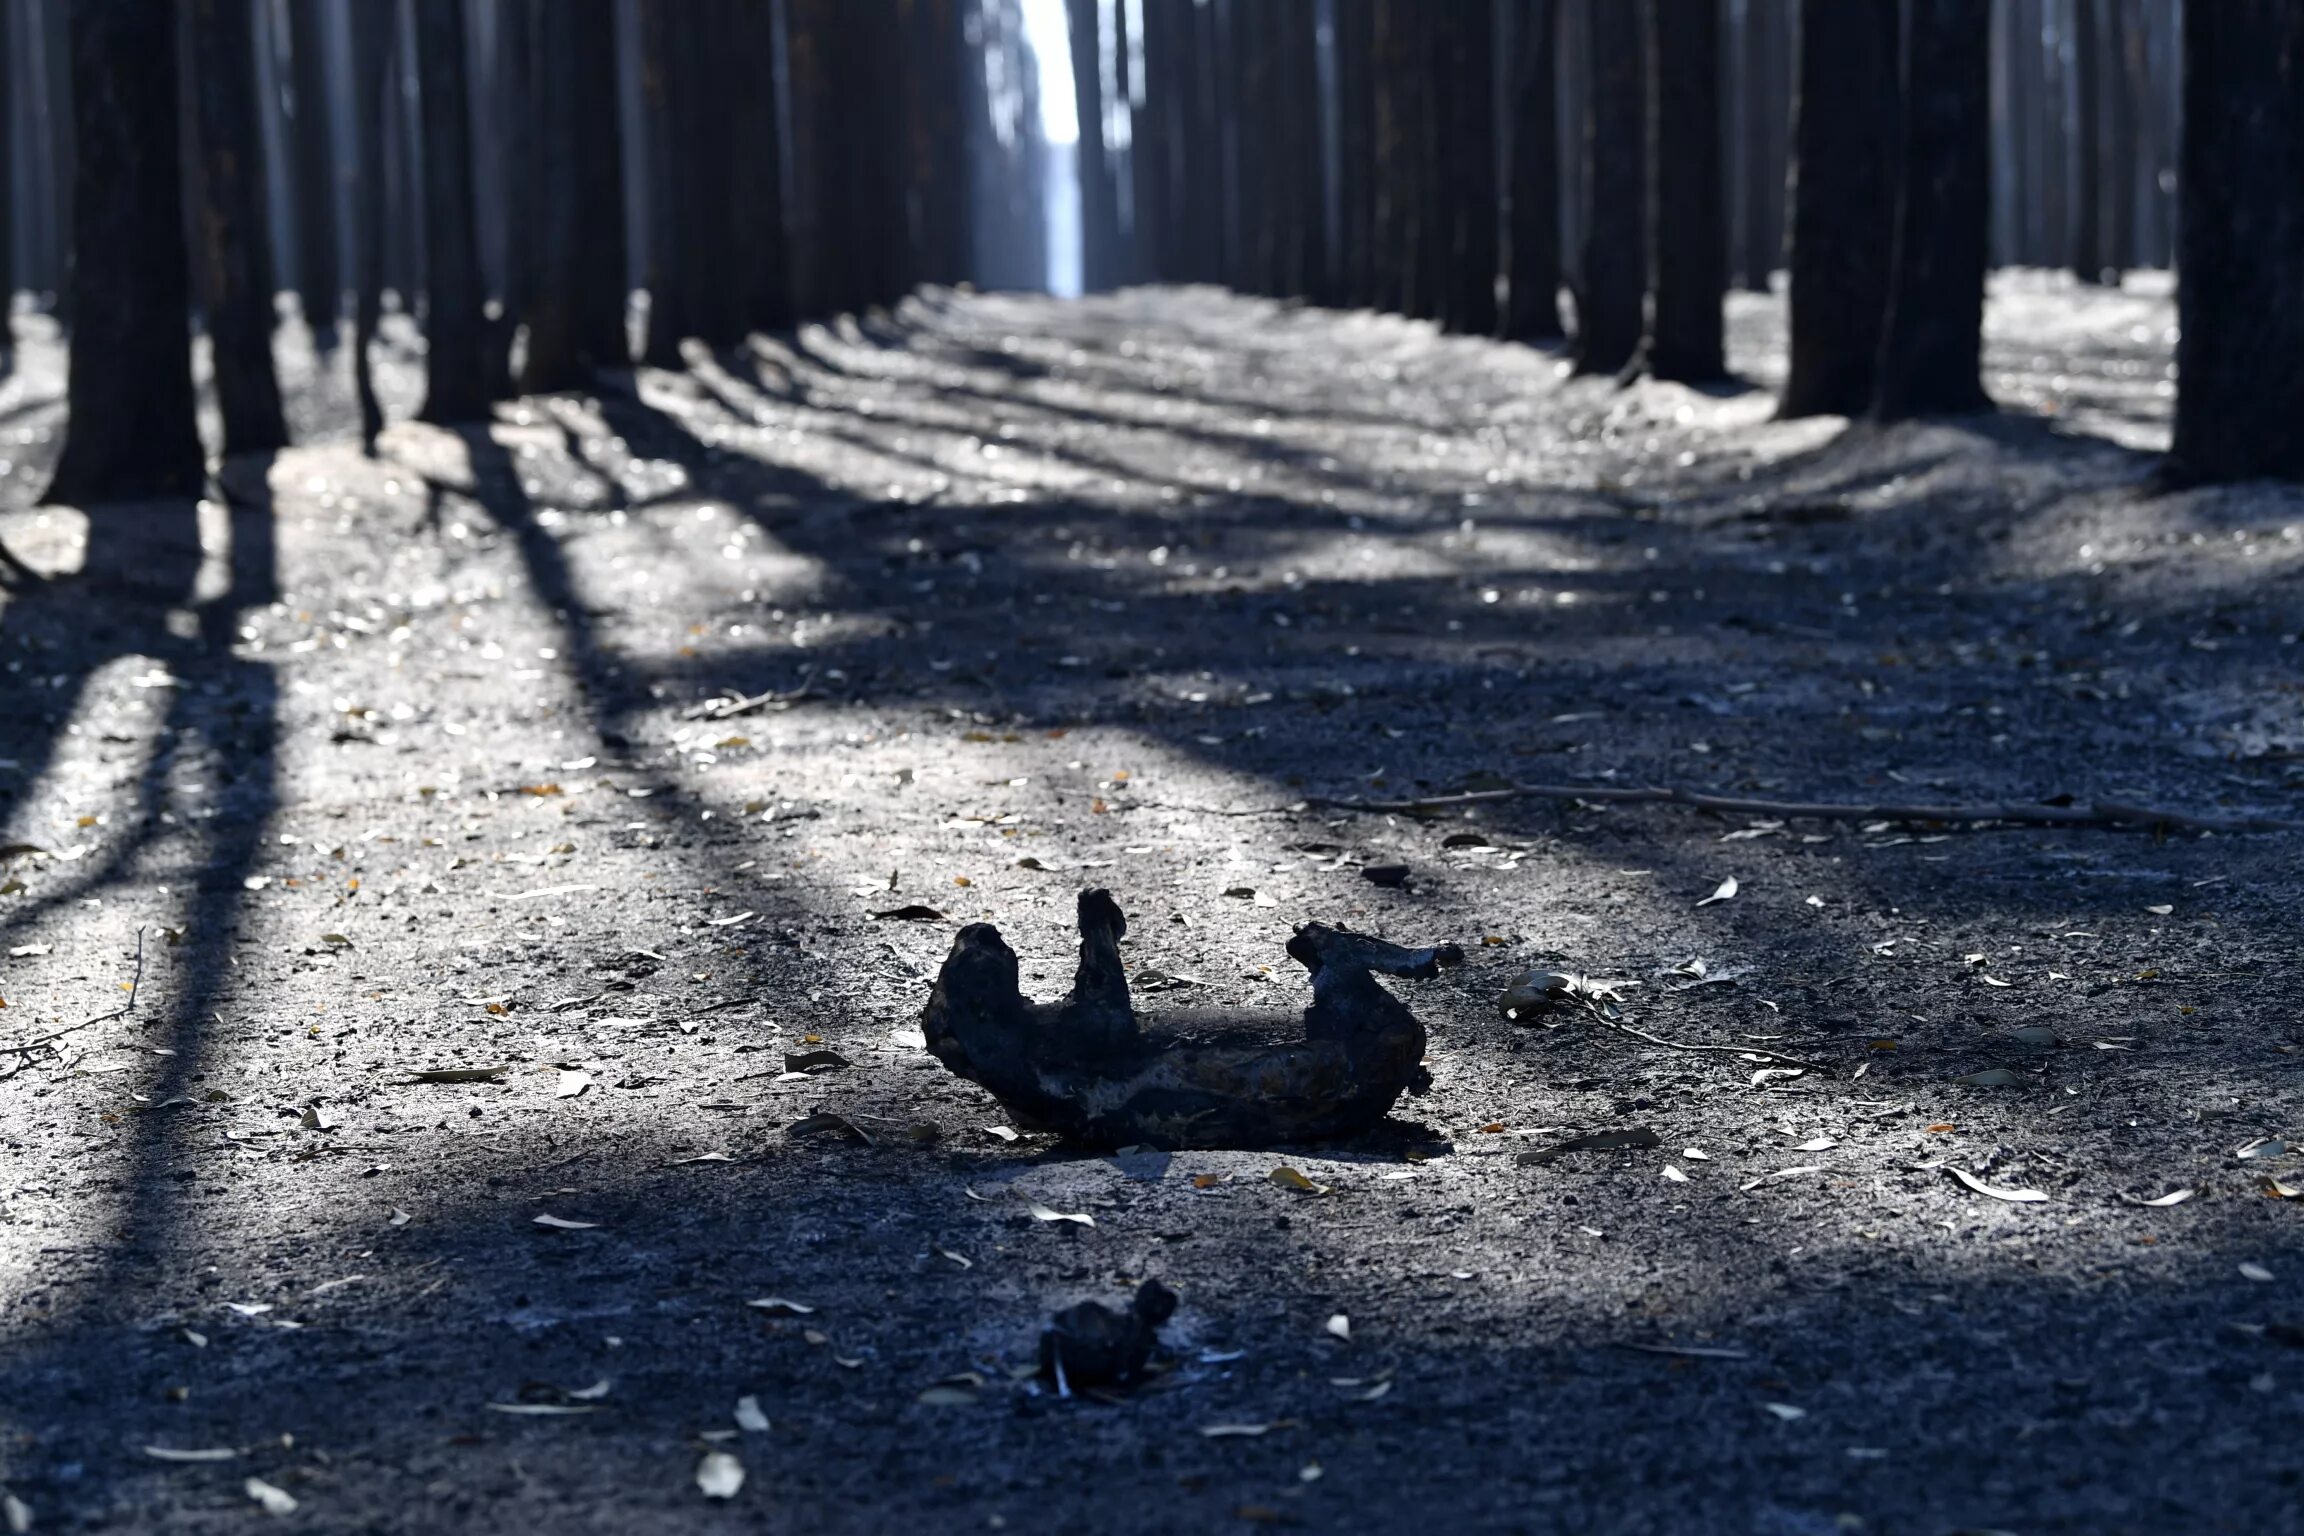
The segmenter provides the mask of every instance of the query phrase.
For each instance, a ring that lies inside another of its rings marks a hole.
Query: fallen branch
[[[0,1077],[0,1081],[6,1081],[29,1067],[33,1053],[72,1033],[125,1016],[134,1010],[144,969],[146,929],[140,926],[137,932],[136,962],[126,1002],[120,1007],[26,1041],[0,1047],[0,1054],[15,1054],[20,1058],[16,1067]]]
[[[683,712],[683,718],[721,721],[764,710],[787,708],[795,703],[824,698],[825,694],[805,681],[798,687],[788,691],[769,690],[756,695],[723,695],[692,706]]]
[[[1832,1068],[1822,1063],[1786,1055],[1755,1046],[1693,1043],[1670,1040],[1608,1018],[1588,1005],[1592,1018],[1603,1027],[1659,1047],[1698,1053],[1724,1053],[1759,1059],[1827,1076],[1833,1075]]]
[[[1996,822],[2069,827],[2145,827],[2165,830],[2235,832],[2304,831],[2304,820],[2264,816],[2216,816],[2108,801],[2069,805],[1994,802],[1966,805],[1872,803],[1790,802],[1722,796],[1675,788],[1534,784],[1515,784],[1510,787],[1395,801],[1318,797],[1309,803],[1354,811],[1423,814],[1526,798],[1597,803],[1661,803],[1723,813],[1750,814],[1787,820],[1864,821],[1976,825]]]

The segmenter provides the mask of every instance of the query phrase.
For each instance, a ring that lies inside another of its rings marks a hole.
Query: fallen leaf
[[[175,1463],[212,1463],[236,1459],[239,1453],[235,1448],[179,1449],[146,1445],[142,1449],[144,1454],[156,1460]]]
[[[569,1219],[547,1214],[538,1214],[533,1219],[534,1224],[549,1228],[561,1230],[580,1230],[597,1229],[598,1223]]]
[[[1662,1170],[1662,1175],[1666,1180],[1674,1182],[1689,1182],[1688,1175],[1676,1166],[1671,1164],[1665,1164]]]
[[[594,1080],[590,1073],[580,1070],[564,1069],[557,1072],[555,1098],[562,1099],[581,1097],[593,1084]]]
[[[1987,1184],[1966,1170],[1948,1166],[1947,1171],[1958,1181],[1974,1192],[1999,1200],[2016,1203],[2046,1202],[2050,1197],[2042,1191],[1998,1187]]]
[[[1838,1145],[1836,1140],[1828,1136],[1820,1135],[1798,1145],[1793,1150],[1810,1153],[1822,1152]]]
[[[1699,908],[1717,902],[1733,899],[1738,895],[1740,887],[1735,877],[1731,876],[1723,880],[1710,896],[1701,899],[1695,904]]]
[[[1329,1186],[1317,1183],[1292,1166],[1281,1165],[1272,1169],[1267,1178],[1275,1185],[1302,1193],[1319,1195],[1329,1192]]]
[[[890,920],[936,922],[945,920],[945,913],[925,905],[917,903],[870,913],[873,920]]]
[[[1029,1205],[1030,1214],[1037,1220],[1044,1223],[1067,1222],[1093,1228],[1096,1224],[1093,1217],[1084,1213],[1069,1213],[1059,1212],[1043,1204],[1035,1202]]]
[[[916,1401],[925,1405],[962,1407],[975,1405],[979,1400],[977,1392],[965,1386],[953,1384],[939,1384],[928,1387],[917,1394]]]
[[[244,1492],[268,1514],[275,1516],[285,1516],[293,1513],[298,1507],[298,1501],[285,1490],[263,1480],[251,1477],[244,1481]]]
[[[2005,1043],[2027,1050],[2042,1050],[2055,1048],[2061,1044],[2061,1040],[2054,1029],[2044,1025],[2032,1025],[2009,1031],[2001,1037]]]
[[[696,1487],[708,1498],[721,1500],[732,1499],[744,1484],[746,1473],[741,1461],[736,1456],[724,1451],[714,1450],[706,1453],[699,1461],[695,1474]]]
[[[1201,1426],[1200,1433],[1207,1438],[1257,1438],[1279,1429],[1293,1427],[1296,1421],[1284,1419],[1257,1423],[1220,1423]]]
[[[1762,1184],[1799,1176],[1825,1172],[1826,1168],[1820,1165],[1800,1165],[1771,1172],[1752,1179],[1739,1186],[1740,1191],[1748,1191]]]
[[[2241,1159],[2262,1159],[2277,1158],[2286,1154],[2288,1148],[2282,1140],[2275,1138],[2262,1138],[2244,1144],[2234,1150],[2234,1157]]]
[[[1689,1358],[1733,1360],[1743,1360],[1749,1358],[1748,1352],[1734,1348],[1706,1346],[1685,1346],[1626,1341],[1622,1347],[1642,1352]]]
[[[1542,1148],[1520,1153],[1515,1158],[1516,1163],[1526,1165],[1546,1163],[1563,1154],[1576,1151],[1654,1148],[1660,1144],[1660,1137],[1645,1125],[1625,1129],[1580,1136]]]
[[[784,1058],[785,1070],[789,1072],[809,1072],[818,1070],[845,1068],[854,1065],[850,1060],[832,1050],[815,1050],[801,1053],[787,1053]]]
[[[44,943],[16,946],[9,951],[9,958],[19,959],[43,956],[52,953],[53,945]]]
[[[2144,910],[2150,914],[2158,916],[2172,915],[2173,908],[2171,904],[2148,905]]]
[[[1774,1402],[1768,1402],[1761,1405],[1765,1410],[1783,1422],[1792,1422],[1805,1418],[1808,1410],[1792,1405]]]
[[[488,1067],[423,1069],[415,1071],[407,1081],[411,1083],[466,1083],[492,1081],[500,1078],[511,1069],[509,1064]]]
[[[1928,1133],[1936,1134],[1951,1133],[1957,1128],[1950,1122],[1940,1122],[1928,1125],[1925,1129]]]
[[[1702,1161],[1710,1160],[1709,1155],[1700,1149],[1693,1147],[1683,1149],[1683,1156],[1693,1160]]]
[[[770,1296],[749,1301],[746,1306],[772,1315],[787,1316],[804,1316],[814,1314],[818,1309],[814,1306],[779,1296]]]
[[[714,1151],[676,1160],[671,1166],[713,1163],[728,1163],[735,1160],[729,1153]]]
[[[2274,1279],[2273,1273],[2265,1266],[2252,1262],[2243,1262],[2238,1265],[2238,1272],[2245,1278],[2258,1283],[2271,1283]]]
[[[743,1395],[737,1401],[733,1415],[735,1421],[742,1430],[754,1433],[768,1433],[771,1428],[771,1422],[759,1405],[757,1397],[753,1395]]]
[[[872,1145],[872,1138],[860,1128],[844,1117],[829,1113],[818,1113],[793,1123],[786,1128],[788,1138],[800,1138],[828,1134],[840,1135],[866,1145]]]
[[[28,1536],[33,1526],[33,1513],[31,1507],[12,1493],[0,1493],[0,1522],[4,1524],[11,1536]]]
[[[341,1121],[334,1112],[318,1105],[306,1107],[299,1117],[299,1123],[309,1130],[326,1131],[337,1129]]]
[[[1336,1339],[1349,1341],[1351,1332],[1348,1314],[1338,1313],[1330,1316],[1324,1326],[1325,1332]]]
[[[1012,1128],[1005,1125],[995,1125],[978,1128],[986,1134],[1004,1143],[1013,1143],[1019,1139],[1019,1133]]]
[[[2023,1085],[2027,1080],[2018,1073],[2003,1067],[1995,1067],[1957,1077],[1951,1081],[1963,1085],[1985,1087],[2009,1087]]]
[[[2184,1187],[2153,1199],[2143,1199],[2132,1197],[2122,1197],[2130,1204],[2145,1208],[2169,1208],[2185,1202],[2195,1197],[2199,1192],[2196,1188]]]

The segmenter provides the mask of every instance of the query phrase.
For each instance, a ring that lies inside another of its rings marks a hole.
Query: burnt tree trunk
[[[1564,335],[1559,308],[1560,256],[1557,101],[1557,0],[1521,0],[1517,14],[1520,31],[1511,73],[1510,132],[1510,208],[1507,303],[1503,332],[1505,338],[1526,341],[1555,339]]]
[[[1578,325],[1572,351],[1574,372],[1615,376],[1631,361],[1644,329],[1646,182],[1646,124],[1643,22],[1639,5],[1600,0],[1591,7],[1588,111],[1584,127],[1587,211],[1577,299]]]
[[[414,0],[422,126],[422,184],[425,220],[427,391],[419,419],[438,425],[487,420],[493,375],[487,357],[489,330],[484,309],[484,285],[477,248],[464,20],[461,0]]]
[[[205,480],[204,455],[197,431],[187,326],[190,295],[181,188],[177,40],[173,0],[113,0],[73,6],[69,22],[70,76],[74,133],[73,246],[66,287],[74,322],[69,345],[67,440],[43,501],[75,505],[199,495]]]
[[[2103,283],[2106,266],[2101,212],[2104,199],[2103,132],[2101,106],[2102,59],[2097,0],[2072,0],[2075,125],[2074,130],[2074,197],[2070,264],[2080,282],[2093,285]]]
[[[1992,0],[1908,0],[1903,44],[1901,176],[1874,412],[1882,420],[1989,410],[1992,405],[1981,383],[1981,333],[1987,254],[1989,194],[1989,28]]]
[[[1873,404],[1894,230],[1898,78],[1899,0],[1804,0],[1799,26],[1792,179],[1788,375],[1778,413],[1786,418],[1822,414],[1861,415]]]
[[[614,114],[601,105],[615,100],[614,0],[528,0],[534,21],[536,134],[542,151],[536,159],[537,262],[521,388],[530,394],[588,387],[597,372],[629,364],[625,324],[624,217],[620,138]]]
[[[1081,235],[1081,281],[1083,292],[1097,292],[1111,287],[1118,239],[1116,196],[1105,147],[1101,71],[1100,0],[1066,0],[1075,108],[1079,125],[1075,149]]]
[[[199,195],[195,248],[226,454],[268,453],[287,446],[287,434],[271,349],[273,286],[262,199],[262,165],[257,123],[251,0],[187,0],[184,13],[192,54],[188,75],[193,95]]]
[[[680,152],[672,105],[678,38],[667,0],[638,0],[639,65],[643,164],[640,173],[645,192],[646,220],[642,271],[647,300],[647,320],[641,360],[651,366],[677,369],[685,365],[678,345],[685,318],[680,312],[678,245],[682,236],[677,223],[683,206],[675,186]]]
[[[327,74],[319,0],[286,0],[294,119],[291,161],[293,167],[298,291],[303,312],[318,347],[334,346],[341,301],[335,230],[334,154],[329,132]]]
[[[386,6],[372,3],[352,8],[351,66],[357,189],[354,238],[354,372],[364,450],[373,457],[384,420],[375,388],[371,353],[380,321],[382,289],[385,281],[384,230],[394,207],[386,176],[386,141],[393,121],[385,106],[397,81],[397,42],[392,14]]]
[[[907,77],[904,158],[910,255],[904,288],[923,283],[953,283],[965,277],[968,238],[964,150],[966,127],[959,76],[964,62],[973,63],[963,47],[959,0],[904,0],[899,13],[904,64]]]
[[[1370,261],[1374,239],[1374,198],[1375,132],[1372,60],[1374,0],[1335,0],[1333,57],[1337,103],[1337,228],[1329,264],[1330,302],[1343,308],[1371,305]]]
[[[2107,0],[2103,13],[2106,109],[2103,116],[2107,162],[2103,277],[2108,284],[2118,285],[2126,268],[2136,261],[2136,179],[2139,160],[2139,120],[2148,110],[2144,99],[2132,89],[2131,59],[2138,30],[2127,13],[2127,0]]]
[[[1369,284],[1368,303],[1378,311],[1405,312],[1408,301],[1408,274],[1413,242],[1406,79],[1403,63],[1406,0],[1372,0],[1370,86],[1372,119]]]
[[[502,261],[496,287],[497,311],[491,326],[488,355],[494,398],[511,399],[519,392],[512,361],[516,335],[530,317],[540,251],[536,238],[539,210],[536,193],[540,157],[536,134],[536,54],[538,28],[558,25],[557,19],[538,15],[531,0],[498,0],[491,88],[487,105],[502,210],[498,218]]]
[[[1745,213],[1739,267],[1744,288],[1768,293],[1771,276],[1783,254],[1788,78],[1787,0],[1745,0],[1743,45],[1742,189]]]
[[[776,93],[770,88],[775,76],[775,11],[763,3],[737,9],[730,49],[745,79],[758,83],[738,94],[731,130],[737,140],[731,151],[735,159],[734,212],[745,327],[765,331],[786,331],[796,324],[782,166],[782,134]],[[612,56],[604,56],[604,64],[612,70]]]
[[[2304,7],[2291,0],[2197,0],[2184,9],[2182,37],[2183,132],[2180,152],[2178,389],[2171,454],[2162,474],[2169,483],[2227,482],[2261,477],[2304,478],[2304,277]]]
[[[14,251],[18,189],[13,173],[17,108],[16,58],[13,43],[14,21],[0,12],[0,370],[7,369],[13,358],[13,300],[20,274],[14,259]]]
[[[1496,295],[1500,251],[1497,212],[1493,10],[1487,3],[1436,6],[1434,75],[1442,269],[1439,275],[1439,317],[1447,329],[1475,335],[1495,335],[1499,324]]]
[[[1726,256],[1720,153],[1718,0],[1645,0],[1647,30],[1649,183],[1648,222],[1649,291],[1646,335],[1630,370],[1666,380],[1697,383],[1726,378],[1723,325]]]

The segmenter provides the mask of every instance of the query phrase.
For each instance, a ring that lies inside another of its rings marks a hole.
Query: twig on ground
[[[144,969],[146,928],[140,926],[137,932],[137,948],[135,966],[126,1002],[120,1007],[32,1039],[0,1047],[0,1054],[16,1054],[19,1058],[18,1064],[5,1074],[0,1074],[0,1082],[12,1077],[29,1068],[33,1053],[72,1033],[125,1016],[134,1010]]]
[[[701,702],[683,711],[683,719],[724,720],[763,710],[784,708],[799,702],[821,698],[826,696],[805,679],[798,687],[788,691],[769,690],[756,695],[726,695]]]
[[[1656,1046],[1689,1052],[1730,1054],[1774,1062],[1784,1066],[1831,1076],[1834,1071],[1829,1065],[1772,1051],[1756,1046],[1679,1042],[1654,1035],[1611,1017],[1598,1000],[1580,995],[1578,999],[1590,1018],[1602,1027]]]
[[[1714,795],[1677,788],[1538,784],[1515,784],[1509,787],[1394,801],[1316,797],[1309,803],[1356,811],[1419,814],[1522,799],[1545,799],[1599,803],[1661,803],[1717,812],[1827,821],[1876,821],[1973,825],[1996,822],[2073,827],[2145,827],[2169,830],[2235,832],[2304,831],[2304,820],[2255,815],[2219,816],[2108,801],[2067,805],[1995,802],[1966,805],[1874,803],[1789,802]]]

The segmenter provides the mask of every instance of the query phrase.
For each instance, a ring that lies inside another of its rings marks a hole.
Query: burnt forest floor
[[[0,1049],[123,1006],[128,1013],[0,1057],[0,1482],[35,1531],[245,1531],[286,1494],[285,1530],[1176,1532],[1229,1529],[1864,1533],[2293,1531],[2304,1485],[2303,1177],[2304,1079],[2300,837],[1805,821],[1524,799],[1428,818],[1320,806],[1521,781],[1681,787],[1774,800],[2115,800],[2304,816],[2304,494],[2270,487],[2147,495],[2169,404],[2166,283],[2095,295],[2020,274],[1995,287],[1988,377],[2007,414],[1886,431],[1768,420],[1779,307],[1739,297],[1734,352],[1762,388],[1704,391],[1566,380],[1553,353],[1188,289],[1071,302],[948,293],[576,396],[508,404],[484,432],[395,424],[374,461],[347,439],[343,357],[282,345],[304,448],[225,469],[200,560],[165,508],[107,524],[184,590],[162,600],[15,579],[0,612]],[[957,923],[997,922],[1042,996],[1068,984],[1074,893],[1094,883],[1131,913],[1130,968],[1178,979],[1143,1004],[1300,1008],[1290,924],[1315,918],[1472,951],[1464,969],[1396,988],[1430,1025],[1433,1089],[1358,1143],[1105,1157],[993,1134],[1004,1112],[921,1051],[917,1011]],[[1165,1374],[1126,1398],[1060,1397],[1024,1378],[1050,1310],[1153,1277],[1181,1293]],[[8,459],[0,539],[35,569],[76,567],[83,520],[29,508],[61,424],[54,336],[28,316],[0,408]],[[1831,1068],[1790,1078],[1576,1024],[1509,1023],[1494,998],[1532,965],[1619,981],[1632,1024],[1679,1042],[1760,1044]],[[1660,1146],[1515,1161],[1569,1135],[1639,1126]],[[695,1481],[711,1450],[748,1473],[725,1504]],[[385,382],[401,412],[419,387],[404,342]],[[822,1047],[852,1064],[796,1076],[784,1055]],[[787,1133],[825,1111],[871,1138]]]

